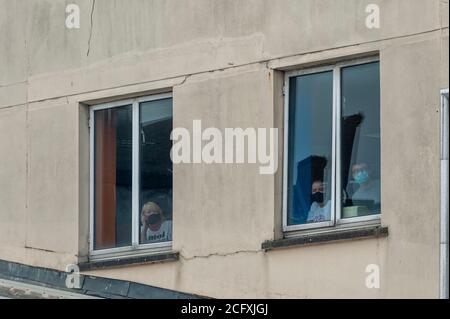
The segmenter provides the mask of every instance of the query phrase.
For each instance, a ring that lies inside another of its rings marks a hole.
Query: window
[[[172,99],[170,94],[162,94],[143,98],[94,106],[91,109],[91,233],[90,246],[92,255],[149,249],[170,248],[172,239],[172,162],[170,158],[172,143],[170,136],[172,129]]]
[[[380,93],[379,62],[373,58],[300,71],[286,73],[285,144],[283,227],[285,231],[334,226],[339,224],[379,219],[381,211],[380,184]]]

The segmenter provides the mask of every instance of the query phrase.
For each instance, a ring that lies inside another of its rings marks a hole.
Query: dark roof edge
[[[152,286],[129,281],[113,279],[81,274],[75,274],[79,283],[79,289],[67,287],[66,283],[69,273],[57,270],[27,265],[0,259],[0,278],[7,280],[16,281],[80,294],[105,298],[134,299],[199,299],[205,297]]]

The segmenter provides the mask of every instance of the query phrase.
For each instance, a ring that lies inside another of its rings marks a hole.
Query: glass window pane
[[[342,218],[356,217],[380,213],[381,202],[380,197],[380,93],[379,62],[342,68],[341,73],[341,107],[342,111],[341,126],[341,174],[343,189],[343,197]]]
[[[131,245],[132,195],[131,197],[132,182],[132,106],[126,106],[94,111],[95,126],[95,209],[94,249],[104,249]]]
[[[332,171],[332,140],[333,72],[326,72],[294,77],[290,79],[289,125],[289,151],[288,180],[288,225],[294,225],[321,222],[331,220],[331,201],[332,187],[331,183]]]
[[[163,99],[140,104],[140,216],[139,220],[140,238],[140,243],[144,244],[171,241],[172,239],[172,162],[170,158],[170,151],[172,146],[172,142],[170,136],[172,129],[172,99]]]

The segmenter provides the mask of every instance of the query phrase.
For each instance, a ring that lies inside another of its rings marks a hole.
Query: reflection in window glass
[[[163,99],[140,104],[140,209],[140,244],[163,242],[172,240],[172,162],[170,158],[170,151],[172,146],[172,142],[170,136],[172,129],[172,99]]]
[[[341,108],[342,112],[341,125],[341,161],[342,167],[341,176],[343,188],[343,200],[342,217],[346,218],[362,216],[380,213],[380,108],[379,63],[377,62],[343,68],[341,72]]]
[[[132,106],[125,106],[95,111],[95,186],[95,230],[94,249],[104,249],[131,245],[132,195]]]
[[[331,195],[332,189],[331,184],[332,168],[332,124],[333,72],[324,72],[290,78],[289,127],[289,150],[288,179],[288,225],[294,225],[321,222],[331,220]]]

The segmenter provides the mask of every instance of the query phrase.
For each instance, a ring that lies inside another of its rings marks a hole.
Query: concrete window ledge
[[[320,233],[313,233],[300,235],[293,237],[270,241],[267,241],[262,244],[262,249],[266,251],[277,249],[287,248],[297,246],[301,246],[349,240],[363,239],[368,238],[379,238],[388,236],[388,227],[378,225],[376,226],[366,227],[362,228],[333,230]]]
[[[94,260],[84,263],[79,264],[80,271],[87,271],[94,270],[127,266],[145,264],[175,261],[179,259],[179,252],[168,252],[166,253],[162,253],[145,255],[141,256],[132,256],[120,257],[104,260]]]

